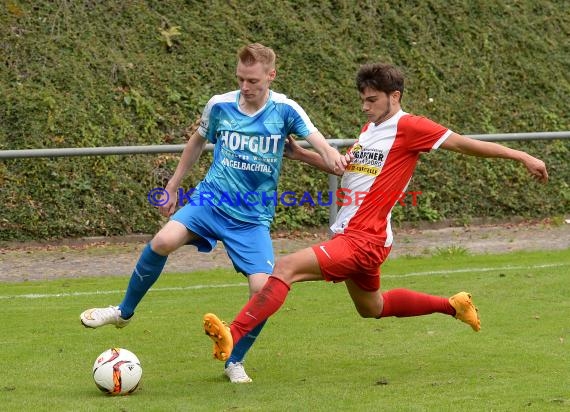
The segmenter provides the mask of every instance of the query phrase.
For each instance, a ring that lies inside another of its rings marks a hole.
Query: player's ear
[[[397,90],[390,94],[390,98],[393,104],[398,103],[399,103],[401,98],[401,92]]]
[[[268,77],[270,81],[273,81],[275,79],[276,75],[276,69],[271,69],[268,73]]]

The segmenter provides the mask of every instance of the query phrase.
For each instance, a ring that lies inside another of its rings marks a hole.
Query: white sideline
[[[442,270],[436,271],[412,272],[404,274],[398,275],[382,275],[381,278],[398,278],[402,277],[423,276],[435,274],[448,274],[470,272],[484,272],[504,270],[511,270],[534,269],[540,269],[544,268],[557,267],[570,266],[570,262],[568,263],[559,263],[547,264],[524,266],[510,266],[487,268],[473,268],[461,269],[445,271]]]
[[[417,276],[442,275],[471,272],[479,272],[502,271],[530,269],[540,269],[556,267],[570,266],[570,262],[566,263],[558,263],[523,266],[502,266],[487,268],[471,268],[451,270],[442,270],[418,272],[412,272],[399,275],[382,275],[382,278],[396,278]],[[80,292],[45,294],[0,295],[0,300],[7,299],[14,299],[18,298],[31,299],[68,297],[115,294],[124,293],[124,290],[108,290],[106,291]],[[149,292],[158,292],[179,291],[203,289],[228,288],[235,287],[242,287],[247,286],[247,283],[243,283],[211,285],[197,285],[182,287],[177,287],[155,288],[149,290]]]
[[[103,295],[124,293],[124,290],[109,290],[105,291],[81,292],[46,294],[33,294],[11,295],[0,295],[0,300],[5,299],[23,298],[32,299],[62,297],[90,296],[93,295]],[[182,287],[177,287],[155,288],[149,290],[149,292],[155,292],[178,291],[202,289],[226,288],[247,286],[247,283],[238,283],[234,284],[206,285],[197,285]]]

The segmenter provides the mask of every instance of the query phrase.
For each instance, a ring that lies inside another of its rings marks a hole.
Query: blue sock
[[[123,299],[119,306],[122,318],[127,319],[133,315],[136,307],[146,293],[158,278],[162,271],[167,260],[167,256],[163,256],[158,254],[151,249],[150,243],[148,243],[141,254],[129,282],[127,290]]]
[[[265,320],[257,326],[251,331],[246,335],[242,337],[234,347],[230,356],[225,364],[226,368],[230,362],[233,363],[242,362],[246,354],[250,348],[254,343],[261,330],[264,326],[267,320]]]

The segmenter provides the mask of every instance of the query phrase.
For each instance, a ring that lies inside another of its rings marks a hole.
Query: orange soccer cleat
[[[218,318],[215,314],[208,313],[203,316],[203,325],[205,333],[214,341],[213,352],[213,357],[224,362],[229,358],[233,348],[233,339],[230,332],[229,326]]]
[[[460,292],[449,298],[450,303],[456,311],[455,319],[456,318],[470,325],[474,331],[478,332],[481,328],[480,317],[479,319],[478,309],[474,305],[471,298],[471,294],[466,292]]]

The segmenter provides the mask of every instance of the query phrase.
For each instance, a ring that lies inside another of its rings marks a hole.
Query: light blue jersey
[[[303,139],[317,130],[301,107],[295,102],[282,94],[271,91],[267,104],[257,112],[251,115],[240,111],[239,104],[240,91],[233,91],[225,94],[213,96],[205,107],[198,130],[199,134],[215,145],[213,162],[204,179],[198,186],[192,197],[197,204],[210,204],[221,209],[228,215],[244,222],[257,223],[269,226],[273,218],[277,201],[276,192],[286,138],[291,133]]]

